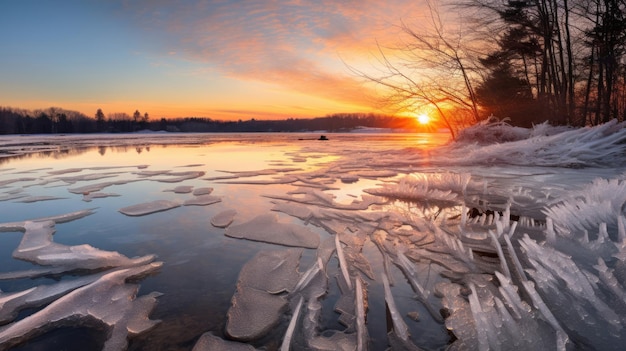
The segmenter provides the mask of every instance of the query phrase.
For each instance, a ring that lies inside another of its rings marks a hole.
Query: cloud
[[[366,55],[375,50],[377,42],[387,42],[395,40],[395,30],[401,19],[416,8],[414,1],[402,0],[391,1],[361,0],[332,1],[328,0],[310,1],[245,0],[241,1],[185,1],[143,0],[124,3],[124,10],[129,11],[149,35],[159,36],[164,54],[175,52],[176,56],[197,62],[206,63],[225,76],[274,84],[285,89],[358,106],[372,106],[374,93],[365,88],[358,78],[351,75],[342,60]]]

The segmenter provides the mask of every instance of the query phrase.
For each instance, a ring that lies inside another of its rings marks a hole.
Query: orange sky
[[[398,43],[400,21],[411,21],[424,16],[421,3],[409,0],[289,1],[190,1],[145,0],[127,1],[66,0],[52,1],[23,0],[0,2],[0,89],[0,105],[32,109],[54,106],[80,111],[92,117],[99,107],[107,114],[118,112],[148,112],[152,118],[188,116],[199,116],[221,119],[311,117],[340,112],[381,112],[377,98],[380,92],[351,73],[350,66],[366,71],[375,68],[376,45],[391,46]]]

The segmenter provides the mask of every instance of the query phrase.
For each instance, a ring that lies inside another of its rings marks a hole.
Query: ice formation
[[[256,347],[311,350],[419,349],[482,350],[519,349],[566,350],[585,349],[618,350],[626,341],[626,165],[626,130],[623,123],[613,122],[591,128],[561,128],[542,124],[530,129],[515,128],[501,122],[485,123],[460,133],[459,140],[433,150],[363,142],[302,144],[271,164],[282,166],[242,172],[226,171],[224,176],[202,178],[204,171],[178,172],[143,169],[109,181],[70,188],[70,192],[96,198],[101,189],[136,181],[194,182],[176,187],[185,199],[168,205],[207,204],[222,198],[210,223],[227,236],[298,248],[260,251],[241,268],[224,327],[197,334],[195,349],[252,349]],[[108,344],[121,349],[132,330],[143,331],[153,325],[147,318],[154,301],[154,294],[137,298],[125,276],[158,268],[152,256],[129,258],[85,245],[71,246],[57,244],[51,239],[55,223],[87,215],[89,211],[63,216],[0,224],[0,231],[24,231],[23,239],[14,255],[46,267],[0,274],[0,279],[12,279],[87,270],[90,274],[54,284],[0,293],[0,340],[8,340],[1,347],[32,337],[22,330],[55,327],[49,316],[87,320],[99,319],[112,330]],[[226,192],[219,198],[197,184],[209,181],[219,190],[239,183],[258,190],[270,213],[228,210],[234,199]],[[118,306],[114,324],[87,305],[81,293],[99,286],[121,291],[122,301],[104,300]],[[6,174],[0,186],[14,189],[47,180]],[[65,176],[83,169],[50,172],[57,181],[98,181],[97,176]],[[5,190],[0,198],[17,200],[31,195],[15,190]],[[30,307],[40,310],[17,322],[15,314]],[[130,206],[130,213],[145,214],[149,205]],[[315,163],[317,156],[336,156],[330,161]],[[241,241],[222,239],[235,246]]]
[[[225,340],[208,332],[203,334],[193,347],[192,351],[252,351],[256,350],[254,347],[248,344],[232,341]]]
[[[129,216],[141,216],[158,212],[164,211],[181,206],[178,202],[166,200],[157,200],[153,201],[129,206],[119,209],[119,212]]]
[[[221,202],[221,198],[216,196],[210,195],[201,195],[197,196],[193,197],[195,198],[189,199],[184,201],[183,205],[188,206],[204,206],[214,204],[220,202]]]
[[[43,266],[56,266],[65,267],[68,271],[75,270],[94,270],[105,267],[132,266],[148,263],[154,259],[153,255],[132,259],[130,259],[116,252],[104,251],[95,248],[89,245],[83,245],[69,246],[56,243],[51,240],[54,233],[55,221],[49,220],[47,221],[26,221],[21,228],[25,231],[22,240],[13,253],[13,257]]]
[[[305,227],[297,224],[279,222],[278,217],[274,214],[260,215],[245,223],[229,226],[224,234],[231,237],[273,243],[290,246],[309,248],[317,248],[320,242],[319,235]]]
[[[216,227],[223,228],[227,227],[233,222],[234,218],[237,213],[237,211],[233,209],[228,209],[218,213],[211,218],[211,224]]]
[[[92,192],[94,193],[90,193],[84,194],[82,200],[86,202],[90,202],[94,199],[104,198],[111,197],[118,197],[121,195],[119,194],[114,193],[96,192]]]
[[[182,186],[178,186],[172,189],[164,190],[166,191],[170,191],[178,194],[182,194],[191,193],[193,190],[193,186],[185,185],[180,185]]]
[[[13,253],[14,258],[31,262],[43,268],[2,274],[0,280],[31,278],[48,275],[68,275],[73,272],[83,272],[79,276],[52,284],[35,286],[22,291],[0,292],[0,349],[4,350],[56,328],[76,323],[106,330],[106,339],[103,350],[126,350],[129,338],[152,328],[159,321],[152,321],[148,317],[156,302],[157,292],[137,297],[139,285],[128,281],[136,281],[159,270],[162,262],[153,262],[155,256],[146,256],[131,259],[116,252],[99,250],[89,245],[66,246],[52,241],[56,224],[75,220],[91,215],[93,210],[83,210],[70,213],[18,222],[0,223],[0,232],[20,231],[24,233],[20,243]],[[36,309],[21,319],[17,319],[19,311]]]
[[[256,339],[262,336],[278,323],[279,319],[287,305],[287,300],[279,294],[293,290],[299,277],[297,270],[299,259],[302,253],[302,249],[289,249],[280,251],[261,251],[242,268],[237,284],[237,290],[233,298],[228,314],[226,329],[227,334],[234,339],[244,341]]]
[[[15,202],[26,203],[31,203],[43,201],[48,201],[53,200],[64,199],[63,197],[49,196],[25,196],[27,197],[22,197],[18,200]]]
[[[194,196],[209,195],[213,192],[214,189],[210,187],[203,187],[201,188],[197,188],[193,190],[193,194]]]

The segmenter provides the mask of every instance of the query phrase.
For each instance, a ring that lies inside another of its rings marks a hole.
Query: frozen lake
[[[548,132],[538,136],[523,135],[508,143],[449,143],[446,134],[328,134],[330,141],[318,141],[319,134],[175,134],[0,137],[0,349],[40,350],[63,345],[64,349],[197,350],[246,346],[275,351],[290,342],[292,349],[414,349],[488,349],[610,349],[626,342],[626,255],[623,220],[626,197],[623,129]]]

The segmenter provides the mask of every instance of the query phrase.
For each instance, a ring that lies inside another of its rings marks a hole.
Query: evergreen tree
[[[105,130],[106,124],[105,115],[102,110],[102,109],[99,108],[97,111],[95,116],[96,122],[97,127],[96,127],[98,132],[104,132]]]

